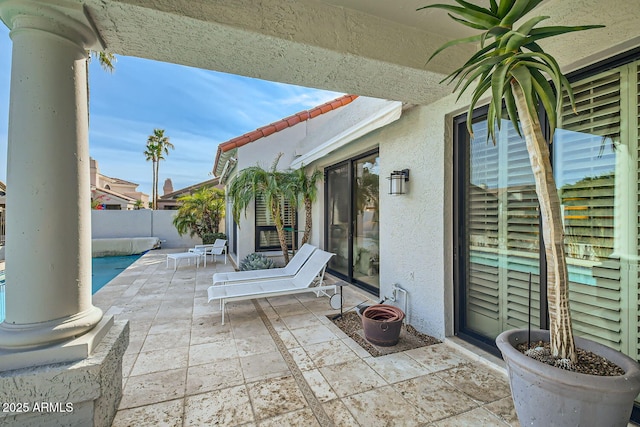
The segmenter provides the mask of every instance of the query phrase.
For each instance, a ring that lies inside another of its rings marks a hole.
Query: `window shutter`
[[[616,249],[616,234],[614,226],[621,227],[620,201],[616,196],[616,187],[624,184],[618,180],[625,179],[616,160],[616,146],[620,146],[621,130],[621,74],[619,68],[573,84],[578,116],[571,109],[569,99],[565,96],[561,119],[561,128],[558,132],[554,144],[554,168],[561,199],[565,232],[565,247],[567,254],[570,284],[570,303],[576,335],[587,337],[622,351],[623,329],[622,279],[619,253]]]
[[[503,325],[503,330],[513,328],[528,328],[529,303],[531,303],[531,318],[532,327],[539,327],[539,296],[539,220],[538,202],[535,190],[535,184],[528,153],[524,139],[519,136],[508,121],[503,121],[503,129],[507,129],[505,141],[501,141],[506,147],[506,177],[504,209],[505,235],[504,265],[506,277],[504,287],[506,291],[505,299],[507,306],[505,317],[506,325]],[[529,301],[529,273],[531,273],[532,288],[531,301]]]
[[[470,174],[467,192],[467,231],[469,246],[469,254],[467,262],[467,285],[466,308],[467,324],[478,331],[493,335],[499,332],[500,323],[499,258],[499,222],[498,177],[499,155],[498,147],[487,142],[487,132],[486,121],[473,124],[474,138],[470,142]]]
[[[270,210],[266,204],[264,198],[258,197],[255,202],[255,213],[256,235],[257,244],[256,250],[280,249],[280,242],[273,218]],[[282,208],[284,213],[284,227],[292,227],[295,212],[287,201],[281,199]],[[292,232],[285,232],[285,239],[286,243],[290,248],[292,240]]]

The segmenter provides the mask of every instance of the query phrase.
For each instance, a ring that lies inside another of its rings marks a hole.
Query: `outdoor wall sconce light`
[[[389,194],[394,195],[405,194],[406,188],[405,182],[409,181],[409,169],[405,169],[398,171],[393,171],[388,179],[390,180],[390,185]]]

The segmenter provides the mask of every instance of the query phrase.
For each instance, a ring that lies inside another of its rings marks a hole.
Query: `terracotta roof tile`
[[[309,118],[314,118],[322,114],[322,112],[319,108],[315,108],[309,111]]]
[[[216,170],[221,154],[231,150],[245,145],[272,134],[293,126],[297,124],[339,108],[349,104],[359,96],[357,95],[345,95],[336,99],[311,109],[300,112],[257,129],[219,144],[214,165],[214,171]]]

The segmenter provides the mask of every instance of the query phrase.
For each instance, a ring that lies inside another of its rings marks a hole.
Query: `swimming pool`
[[[94,294],[134,262],[142,256],[142,254],[134,255],[110,257],[92,258],[92,294]],[[5,272],[0,270],[0,323],[5,319]]]
[[[142,253],[136,255],[120,256],[106,257],[92,258],[92,294],[94,294],[110,281],[141,257]]]

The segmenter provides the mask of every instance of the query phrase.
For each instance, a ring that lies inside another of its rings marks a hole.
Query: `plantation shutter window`
[[[263,198],[260,197],[255,200],[255,208],[256,252],[274,250],[280,250],[281,248],[279,239],[275,224],[270,210]],[[281,199],[281,209],[284,214],[284,227],[292,231],[296,213],[287,201]],[[294,236],[295,232],[287,231],[285,234],[285,242],[290,249]]]
[[[487,139],[487,120],[480,120],[473,124],[474,138],[469,141],[469,172],[467,186],[466,212],[468,237],[467,288],[465,314],[468,328],[493,339],[505,329],[527,326],[529,313],[529,272],[532,280],[532,325],[539,326],[539,218],[533,178],[524,140],[519,137],[508,120],[503,120],[496,146]]]
[[[573,84],[578,115],[572,111],[568,97],[565,96],[560,125],[553,145],[554,153],[554,169],[563,211],[563,218],[570,285],[570,305],[576,334],[602,343],[618,350],[624,350],[624,337],[628,332],[628,323],[623,317],[623,305],[627,300],[623,288],[628,287],[628,280],[621,274],[622,234],[616,233],[628,228],[624,221],[628,216],[629,205],[625,195],[629,185],[629,177],[626,171],[627,160],[620,153],[627,150],[622,143],[626,136],[621,124],[621,111],[622,107],[621,82],[626,72],[622,69],[616,69]]]
[[[572,82],[578,115],[573,112],[568,97],[564,97],[558,124],[551,147],[553,167],[561,203],[569,277],[570,303],[575,334],[600,342],[640,360],[640,270],[638,263],[640,254],[640,61],[634,61]],[[473,122],[474,140],[470,139],[466,131],[466,115],[456,119],[457,140],[456,163],[456,253],[459,259],[455,265],[460,298],[457,316],[459,335],[490,344],[498,333],[511,328],[527,328],[530,313],[532,327],[546,326],[546,303],[543,299],[546,274],[540,234],[541,226],[531,167],[523,140],[516,134],[508,121],[502,120],[497,145],[486,141],[487,123],[479,109]],[[532,281],[531,308],[529,313],[529,273]]]

